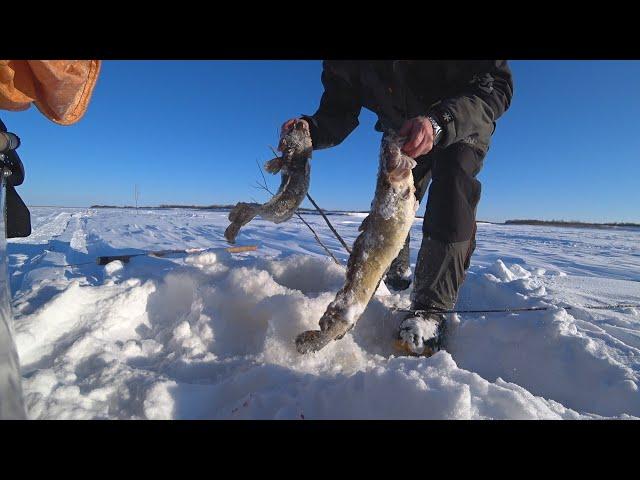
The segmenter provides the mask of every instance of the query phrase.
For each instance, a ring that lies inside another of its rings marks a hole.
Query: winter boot
[[[444,314],[436,313],[426,313],[418,311],[410,314],[404,319],[400,325],[396,345],[398,349],[404,351],[410,355],[429,357],[442,348],[446,327],[446,319]]]
[[[396,291],[402,291],[406,290],[410,287],[412,280],[412,273],[410,269],[408,269],[401,273],[395,272],[388,272],[384,280],[386,286]]]

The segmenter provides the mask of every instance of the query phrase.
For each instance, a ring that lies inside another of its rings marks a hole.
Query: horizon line
[[[27,205],[27,207],[48,208],[104,208],[127,209],[145,209],[194,208],[198,209],[229,208],[229,205],[188,205],[176,204],[172,205],[138,206],[126,205],[79,205],[75,206],[71,205]],[[640,221],[609,221],[599,222],[571,219],[573,220],[562,220],[556,219],[548,220],[532,218],[514,218],[512,219],[506,219],[502,221],[476,220],[477,223],[501,224],[507,224],[510,222],[522,222],[523,225],[526,222],[539,222],[549,224],[555,223],[568,224],[582,224],[593,225],[614,226],[618,224],[625,224],[631,226],[640,226]],[[351,212],[356,213],[365,213],[369,210],[345,209],[323,209],[323,211],[330,212],[347,213]],[[307,210],[314,213],[316,209],[301,208],[301,210]],[[416,218],[425,218],[422,216],[416,216]]]

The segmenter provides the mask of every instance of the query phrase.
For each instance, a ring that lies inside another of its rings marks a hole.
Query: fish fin
[[[277,157],[273,159],[268,161],[264,164],[264,167],[267,172],[271,174],[275,174],[279,172],[282,168],[284,164],[284,162],[282,157]]]
[[[362,222],[358,228],[359,233],[360,232],[364,231],[368,224],[370,217],[370,215],[368,215]]]
[[[410,175],[411,171],[417,164],[414,159],[405,155],[401,155],[396,164],[392,169],[388,171],[388,178],[390,182],[395,183],[400,182],[404,180]]]
[[[402,197],[400,197],[404,200],[408,199],[413,192],[411,186],[410,186],[406,188],[406,190],[402,193]]]
[[[299,353],[304,354],[315,352],[321,349],[329,343],[333,339],[319,330],[311,330],[303,332],[297,336],[295,340],[296,348]]]

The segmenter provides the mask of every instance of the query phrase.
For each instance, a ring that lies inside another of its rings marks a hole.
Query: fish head
[[[388,134],[383,138],[381,152],[381,166],[389,182],[393,184],[401,183],[409,178],[412,170],[416,165],[415,160],[402,152],[401,148],[406,138],[401,137],[396,134]]]
[[[297,120],[285,131],[281,135],[280,142],[277,149],[284,152],[285,156],[306,156],[308,159],[311,155],[312,149],[312,144],[309,126],[307,122],[302,120]]]

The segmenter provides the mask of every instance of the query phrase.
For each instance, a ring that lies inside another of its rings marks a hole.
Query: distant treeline
[[[138,209],[187,209],[208,210],[227,211],[236,206],[234,205],[211,205],[207,206],[197,205],[182,205],[162,204],[158,206],[139,206]],[[109,205],[93,205],[88,208],[93,208],[97,209],[101,208],[120,209],[131,209],[137,207],[125,205],[123,206]],[[323,210],[324,213],[329,214],[367,213],[370,211],[364,211],[350,210],[346,211],[338,210]],[[299,208],[298,211],[308,214],[318,214],[317,210],[308,208]]]
[[[615,222],[605,223],[592,223],[576,221],[550,220],[552,221],[525,219],[516,219],[514,220],[508,220],[503,223],[510,225],[533,225],[552,226],[571,227],[594,228],[625,227],[640,227],[640,224],[636,223]]]
[[[179,205],[163,204],[158,206],[140,206],[136,208],[140,209],[167,209],[178,208],[189,209],[212,210],[227,210],[231,209],[235,205],[212,205],[208,206],[194,205]],[[92,205],[88,208],[94,208],[99,209],[99,208],[122,209],[131,209],[137,207],[126,205],[122,206],[112,205]]]
[[[622,222],[596,223],[592,223],[577,221],[551,220],[518,219],[511,219],[504,222],[507,225],[529,225],[550,226],[588,228],[600,228],[625,227],[640,228],[640,224],[636,223]],[[209,206],[196,205],[162,204],[158,206],[140,206],[139,209],[190,209],[203,210],[228,211],[236,205],[207,205]],[[369,211],[347,210],[322,210],[328,215],[342,215],[352,213],[369,213]],[[135,206],[97,205],[93,205],[89,208],[133,209]],[[319,214],[315,209],[305,208],[299,208],[298,211],[307,214]],[[479,223],[487,223],[500,224],[496,222],[488,222],[478,220]]]

